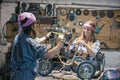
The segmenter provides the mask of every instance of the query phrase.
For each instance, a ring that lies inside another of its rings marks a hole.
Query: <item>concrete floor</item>
[[[105,68],[115,68],[120,69],[120,50],[101,50],[101,52],[105,53],[105,62],[106,60]]]

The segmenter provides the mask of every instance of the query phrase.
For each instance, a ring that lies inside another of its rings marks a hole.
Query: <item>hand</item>
[[[82,44],[83,46],[87,46],[86,45],[85,41],[82,41],[78,42],[78,44]]]
[[[46,36],[47,37],[49,38],[51,34],[51,32],[48,32]]]
[[[73,39],[71,39],[70,41],[69,39],[69,44],[72,44],[73,43]]]

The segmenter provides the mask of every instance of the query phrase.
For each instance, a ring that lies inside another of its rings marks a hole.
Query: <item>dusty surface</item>
[[[52,73],[47,76],[43,77],[44,76],[38,76],[34,79],[37,80],[82,80],[75,75],[77,74],[71,71],[70,72],[66,71],[59,72],[53,71]],[[91,79],[94,80],[99,80],[100,77],[99,77],[95,79]],[[102,77],[102,74],[101,75]]]

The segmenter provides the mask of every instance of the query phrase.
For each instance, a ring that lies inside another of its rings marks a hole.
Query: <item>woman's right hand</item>
[[[86,45],[85,41],[82,40],[77,43],[80,44],[84,46],[86,46]]]
[[[71,39],[70,41],[69,39],[69,44],[72,44],[73,43],[73,39]]]

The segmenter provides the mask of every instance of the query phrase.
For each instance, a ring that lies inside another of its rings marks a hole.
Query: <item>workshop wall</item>
[[[4,64],[5,66],[6,60],[6,56],[10,54],[6,54],[9,52],[9,49],[11,45],[11,43],[6,43],[6,39],[2,37],[4,36],[2,35],[3,29],[3,27],[6,22],[10,20],[8,19],[10,19],[12,15],[10,14],[15,13],[15,9],[16,3],[2,3],[0,6],[0,69]],[[11,31],[11,27],[10,29],[11,26],[9,26],[9,30]],[[7,27],[8,27],[8,26],[7,25]]]
[[[78,8],[63,8],[61,7],[56,9],[57,13],[58,21],[57,21],[60,27],[66,27],[72,31],[74,28],[75,30],[75,32],[73,32],[73,36],[74,38],[79,36],[81,33],[83,27],[81,23],[79,22],[83,22],[83,25],[86,21],[91,20],[93,20],[96,24],[96,18],[99,18],[99,22],[98,20],[97,25],[99,28],[103,25],[104,25],[102,29],[96,34],[97,38],[102,42],[101,48],[108,48],[106,47],[113,49],[120,49],[120,40],[119,36],[120,32],[120,26],[117,24],[116,24],[115,20],[118,15],[119,17],[120,11],[118,10],[112,10],[112,15],[108,16],[108,10],[104,10],[100,11],[101,10],[96,10],[97,14],[95,16],[95,12],[93,16],[93,10],[85,9],[79,9],[81,10],[81,14],[76,14],[76,10],[77,12]],[[46,35],[47,31],[47,29],[51,28],[53,19],[52,17],[47,18],[49,19],[45,18],[41,19],[37,19],[37,26],[36,31],[37,29],[37,35],[38,37],[42,37],[42,36]],[[18,25],[13,24],[8,24],[7,30],[8,28],[7,34],[10,34],[12,29],[9,29],[10,28],[12,27],[9,27],[10,25],[13,26],[13,25],[16,26]],[[71,16],[70,15],[70,10],[74,10],[74,18],[73,20]],[[15,35],[13,35],[13,37],[7,39],[8,42],[12,42],[14,38]],[[62,9],[65,12],[61,13]],[[89,12],[85,13],[84,12],[85,10]],[[101,15],[100,13],[101,11]],[[15,34],[17,34],[16,32]]]

